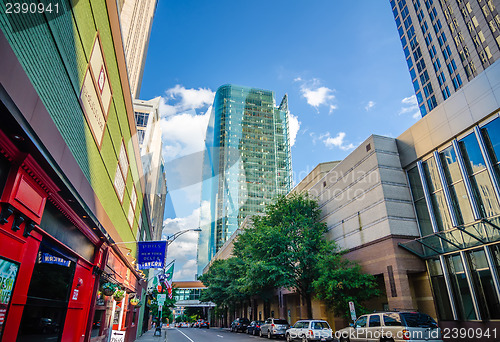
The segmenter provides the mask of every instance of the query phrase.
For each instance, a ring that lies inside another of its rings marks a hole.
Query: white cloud
[[[335,137],[331,137],[329,133],[324,134],[319,137],[319,138],[325,145],[327,147],[331,149],[335,147],[336,147],[342,150],[346,151],[354,149],[355,147],[352,143],[346,144],[346,142],[344,141],[346,134],[345,132],[339,132]]]
[[[290,113],[289,118],[290,141],[290,146],[293,146],[295,143],[296,137],[298,132],[300,128],[301,123],[298,119],[298,117]]]
[[[298,77],[294,79],[294,82],[302,81],[302,78],[300,77]]]
[[[411,114],[414,119],[417,120],[421,118],[421,114],[420,112],[416,95],[412,95],[412,96],[404,98],[401,102],[403,106],[400,110],[399,115],[402,115]]]
[[[169,244],[167,253],[168,261],[175,259],[174,274],[173,281],[187,280],[194,280],[194,276],[197,272],[196,264],[198,232],[191,231],[181,235],[173,242]],[[197,228],[200,222],[200,208],[196,208],[189,216],[180,218],[168,219],[164,219],[164,229],[162,235],[162,239],[166,240],[168,236],[176,233],[182,230]]]
[[[375,106],[375,102],[373,101],[369,101],[365,107],[365,110],[368,111]]]
[[[183,86],[177,85],[173,88],[171,88],[166,91],[166,98],[163,98],[164,102],[160,108],[160,110],[165,110],[160,114],[166,114],[164,115],[179,113],[187,110],[203,108],[212,104],[215,94],[216,93],[207,88],[187,89]],[[175,106],[168,105],[167,102],[172,101],[177,101]],[[171,107],[175,108],[176,112],[174,113]]]
[[[324,86],[320,86],[320,81],[317,79],[313,79],[309,81],[304,81],[299,77],[294,80],[303,82],[300,87],[301,92],[303,97],[306,98],[308,104],[314,107],[319,112],[318,108],[323,105],[328,106],[330,110],[330,113],[338,107],[333,103],[334,99],[335,101],[334,90]]]
[[[204,142],[206,131],[211,109],[210,108],[205,113],[200,115],[193,111],[168,116],[161,118],[162,137],[164,149],[164,156],[167,160],[197,152],[203,151],[204,147]]]

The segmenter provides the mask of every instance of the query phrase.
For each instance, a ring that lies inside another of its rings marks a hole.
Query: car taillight
[[[314,336],[314,332],[311,330],[309,330],[308,333],[310,337]]]
[[[274,328],[275,326],[275,324],[270,325]]]
[[[405,329],[402,331],[403,335],[403,340],[410,340],[410,332],[407,330]]]
[[[260,328],[260,325],[256,325],[257,328]]]

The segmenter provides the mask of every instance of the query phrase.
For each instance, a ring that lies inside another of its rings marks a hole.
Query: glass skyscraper
[[[391,5],[407,63],[422,116],[424,116],[438,105],[444,101],[500,58],[500,16],[498,10],[500,0],[390,0]]]
[[[206,135],[206,148],[203,169],[202,210],[200,226],[201,230],[198,247],[198,274],[202,274],[203,269],[225,242],[238,228],[246,217],[263,212],[266,204],[270,203],[276,196],[287,194],[291,189],[292,178],[288,118],[289,117],[287,94],[277,107],[273,91],[230,85],[224,85],[217,90]]]

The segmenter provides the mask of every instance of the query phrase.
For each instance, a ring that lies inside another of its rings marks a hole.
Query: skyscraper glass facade
[[[500,18],[498,10],[499,0],[390,0],[391,5],[418,103],[422,117],[448,98],[465,84],[474,78],[500,58]]]
[[[198,249],[198,274],[201,274],[203,269],[228,238],[235,232],[247,216],[262,213],[266,205],[279,195],[286,195],[291,189],[292,178],[291,169],[291,155],[289,138],[287,94],[283,99],[280,105],[276,105],[273,91],[230,85],[224,85],[217,90],[206,135],[206,150],[204,160],[202,199],[201,231]]]

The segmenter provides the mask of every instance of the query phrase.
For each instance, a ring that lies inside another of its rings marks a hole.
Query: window
[[[366,327],[367,320],[367,316],[362,316],[356,320],[355,325],[356,328],[362,328]]]
[[[380,317],[379,315],[371,315],[369,319],[369,327],[377,327],[381,326]]]
[[[463,263],[460,255],[455,255],[453,256],[445,256],[450,277],[451,285],[458,311],[460,319],[471,320],[477,320],[473,304],[472,296],[470,290],[467,280]]]
[[[442,268],[439,259],[431,259],[427,260],[427,264],[432,285],[432,288],[434,296],[433,297],[436,302],[436,306],[438,311],[438,315],[441,320],[453,320],[453,316],[450,301]]]
[[[450,92],[448,86],[446,86],[442,91],[443,97],[445,100],[450,96]]]
[[[483,319],[500,319],[500,303],[496,293],[491,270],[489,267],[484,249],[480,249],[478,250],[467,253],[470,265],[471,273],[482,313]]]
[[[449,229],[452,227],[452,224],[446,202],[442,189],[441,180],[440,182],[439,174],[436,163],[433,157],[432,157],[422,163],[424,171],[425,176],[430,193],[431,201],[435,218],[436,220],[438,230],[441,231]]]
[[[482,134],[484,139],[487,151],[494,166],[495,171],[500,179],[500,119],[497,118],[486,125],[481,129]]]
[[[467,193],[465,188],[455,152],[455,151],[452,145],[441,152],[440,156],[447,184],[452,201],[453,211],[459,224],[469,223],[475,220],[474,218]]]
[[[395,313],[389,313],[383,315],[384,325],[387,326],[402,326],[401,318],[400,318],[399,314]]]

